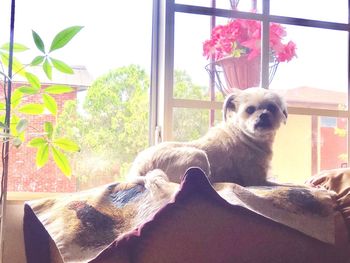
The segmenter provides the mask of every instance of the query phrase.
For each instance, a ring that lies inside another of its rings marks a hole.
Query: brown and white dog
[[[207,134],[197,140],[188,142],[164,142],[146,149],[139,154],[132,165],[128,177],[136,179],[147,174],[152,171],[151,176],[157,174],[153,170],[160,169],[166,174],[170,181],[178,183],[188,168],[193,166],[200,167],[207,175],[211,183],[222,182],[233,182],[243,186],[262,185],[270,185],[267,179],[272,153],[272,147],[277,129],[280,127],[281,123],[285,123],[287,118],[287,110],[284,101],[277,93],[261,88],[252,88],[244,90],[236,90],[226,98],[223,107],[223,122],[209,130]]]

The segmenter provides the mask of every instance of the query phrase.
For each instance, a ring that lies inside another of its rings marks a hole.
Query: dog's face
[[[236,90],[227,96],[223,106],[224,120],[235,125],[247,135],[258,140],[267,140],[272,139],[276,131],[280,126],[281,123],[285,123],[287,118],[287,111],[286,106],[282,98],[276,93],[266,89],[260,88],[250,88],[245,90]]]

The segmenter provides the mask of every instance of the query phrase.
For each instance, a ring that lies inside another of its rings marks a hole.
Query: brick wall
[[[44,192],[71,192],[76,190],[76,180],[73,176],[70,180],[58,169],[51,159],[44,167],[37,169],[35,163],[36,149],[31,147],[27,147],[23,145],[17,148],[12,145],[10,146],[9,167],[8,191]],[[43,132],[43,125],[45,121],[49,121],[54,122],[55,118],[50,114],[39,115],[41,116],[31,115],[25,115],[32,127],[28,127],[28,134],[32,133]],[[53,95],[57,101],[59,110],[60,112],[63,108],[64,103],[68,100],[76,100],[77,98],[76,88],[74,92],[58,95]],[[36,95],[23,98],[23,102],[41,102],[41,95]],[[31,135],[28,135],[27,141],[31,140]],[[4,100],[0,98],[2,102]],[[2,169],[2,163],[0,166]]]

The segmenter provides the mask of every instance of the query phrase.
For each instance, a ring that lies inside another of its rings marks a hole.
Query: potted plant
[[[210,59],[214,60],[215,64],[222,68],[225,78],[227,86],[222,91],[227,94],[233,88],[245,89],[249,87],[259,86],[260,82],[260,64],[261,42],[261,22],[254,20],[238,19],[234,19],[229,21],[226,25],[219,25],[213,28],[210,39],[203,42],[203,55]],[[282,43],[287,34],[285,28],[280,24],[270,23],[270,38],[269,42],[270,50],[270,62],[277,68],[278,63],[283,62],[288,62],[296,56],[296,44],[292,41]]]

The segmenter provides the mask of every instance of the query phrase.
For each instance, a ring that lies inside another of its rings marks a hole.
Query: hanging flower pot
[[[252,87],[256,87],[260,85],[260,76],[261,66],[260,57],[256,57],[252,59],[248,59],[248,56],[243,56],[239,57],[226,57],[219,60],[215,62],[222,68],[225,80],[226,80],[226,92],[229,93],[235,88],[242,89],[246,89]]]
[[[212,61],[206,68],[211,77],[216,76],[215,82],[219,85],[220,91],[226,94],[234,88],[243,89],[260,85],[260,78],[261,64],[260,60],[261,54],[261,22],[256,20],[242,19],[232,19],[225,25],[219,25],[213,28],[210,39],[204,41],[203,46],[203,55]],[[290,41],[286,43],[282,42],[286,34],[285,28],[280,24],[274,23],[270,23],[269,56],[270,54],[270,73],[269,80],[271,81],[276,71],[278,63],[283,62],[288,62],[296,56],[296,46],[294,42]],[[226,85],[218,77],[222,71]]]

